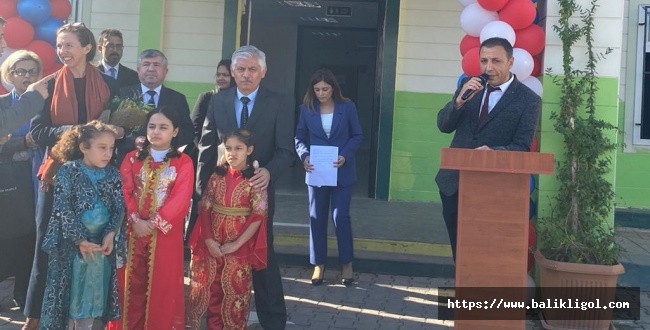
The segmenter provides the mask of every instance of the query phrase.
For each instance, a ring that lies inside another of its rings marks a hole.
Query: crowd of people
[[[124,47],[121,31],[106,28],[97,39],[82,22],[64,24],[56,32],[56,52],[64,67],[44,79],[39,56],[27,50],[14,51],[1,66],[3,79],[15,86],[10,94],[0,96],[0,173],[25,182],[6,202],[29,205],[3,223],[5,237],[0,235],[0,279],[15,275],[14,301],[26,314],[25,330],[42,329],[198,329],[204,318],[208,329],[246,329],[253,286],[258,322],[266,329],[284,329],[287,317],[280,272],[273,246],[273,224],[276,179],[294,163],[297,152],[307,172],[315,170],[310,163],[310,145],[338,146],[339,157],[331,166],[337,168],[336,186],[309,186],[311,262],[314,266],[313,285],[322,284],[330,205],[333,213],[342,268],[341,284],[352,286],[352,234],[349,212],[352,184],[356,181],[355,154],[363,138],[354,102],[344,97],[333,73],[325,68],[314,73],[305,95],[298,126],[294,126],[294,112],[286,96],[259,86],[266,73],[266,55],[254,46],[243,46],[217,65],[214,90],[201,94],[191,114],[185,95],[162,85],[168,71],[168,60],[160,50],[148,49],[138,54],[136,71],[120,64]],[[144,124],[136,128],[111,124],[109,103],[117,97],[149,105]],[[187,298],[184,289],[184,245],[191,247],[190,282]],[[2,34],[5,21],[0,18],[0,53],[6,45]],[[99,63],[94,62],[97,51],[101,54]]]

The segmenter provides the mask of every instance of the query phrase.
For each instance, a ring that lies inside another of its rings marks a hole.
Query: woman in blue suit
[[[306,172],[311,172],[314,166],[310,164],[310,145],[337,146],[339,152],[338,159],[332,165],[337,168],[337,186],[308,186],[310,209],[310,262],[315,266],[312,281],[313,286],[323,284],[324,266],[327,255],[327,226],[331,207],[338,244],[339,262],[342,266],[342,284],[350,287],[353,283],[352,263],[353,257],[353,243],[350,217],[351,187],[356,181],[356,169],[355,154],[362,140],[362,133],[355,105],[352,101],[342,96],[340,87],[333,73],[326,69],[319,69],[311,77],[309,87],[303,99],[304,104],[300,106],[300,114],[295,139],[296,150],[304,165]]]

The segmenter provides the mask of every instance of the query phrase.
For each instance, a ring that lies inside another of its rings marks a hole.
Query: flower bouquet
[[[141,98],[125,98],[115,97],[111,102],[111,107],[112,111],[110,117],[109,124],[123,127],[135,130],[144,124],[146,119],[147,114],[153,107],[144,103]]]

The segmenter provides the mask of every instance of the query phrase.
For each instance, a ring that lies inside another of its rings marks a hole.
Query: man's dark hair
[[[99,36],[98,44],[103,45],[103,44],[108,38],[109,37],[113,36],[114,37],[118,37],[123,40],[123,36],[120,30],[110,28],[102,31]]]
[[[507,58],[509,59],[513,57],[513,48],[509,41],[503,38],[495,37],[487,39],[481,43],[480,49],[487,48],[492,48],[498,46],[499,46],[503,47],[506,52]]]

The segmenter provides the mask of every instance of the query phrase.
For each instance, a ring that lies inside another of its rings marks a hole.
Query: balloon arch
[[[55,48],[56,40],[56,31],[70,17],[72,6],[69,0],[0,0],[0,16],[7,21],[4,28],[4,35],[7,46],[0,57],[0,65],[11,54],[17,50],[24,49],[36,53],[41,59],[43,66],[43,74],[47,75],[56,71],[62,66],[56,54]],[[13,87],[3,80],[0,89],[0,94],[8,93]]]
[[[539,57],[545,47],[545,32],[540,26],[536,24],[539,20],[539,16],[536,6],[537,0],[458,0],[464,7],[460,17],[460,24],[466,35],[460,40],[460,51],[462,58],[461,62],[463,73],[458,80],[458,85],[466,76],[477,76],[481,74],[479,59],[479,48],[482,41],[494,37],[499,37],[508,40],[514,47],[513,55],[514,61],[511,71],[515,74],[519,80],[533,90],[538,95],[542,96],[542,85],[538,77],[541,73],[541,62]]]

